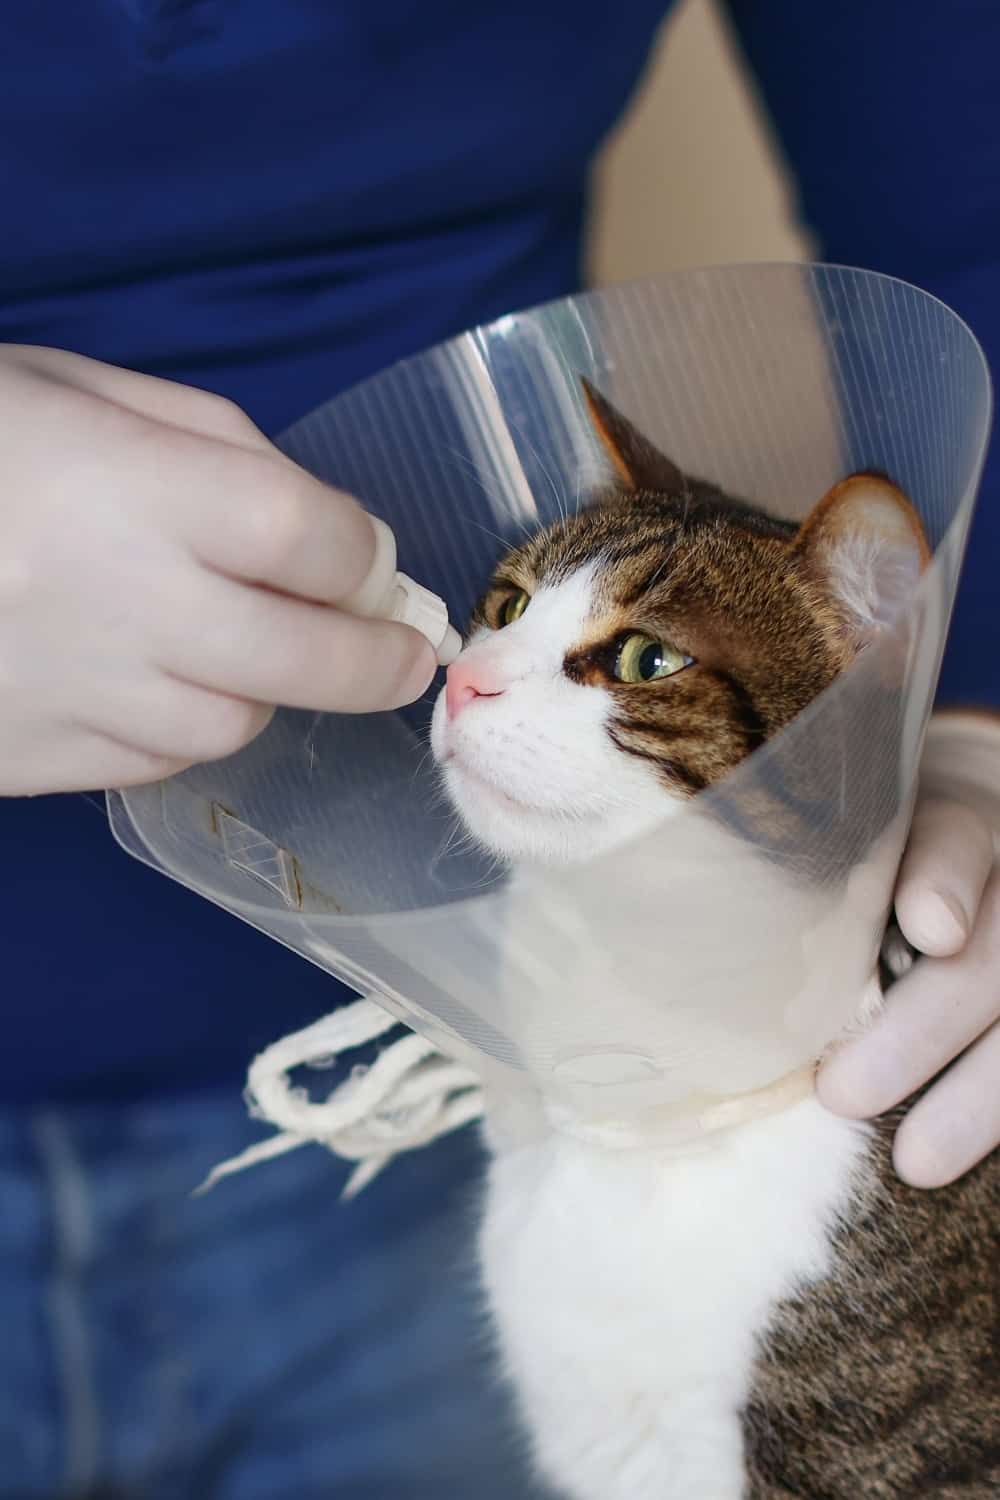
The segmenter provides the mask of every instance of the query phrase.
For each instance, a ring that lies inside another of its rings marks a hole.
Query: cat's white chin
[[[601,856],[652,830],[668,816],[672,807],[620,809],[601,813],[583,808],[553,808],[524,800],[513,790],[507,790],[468,765],[463,758],[452,753],[441,766],[446,790],[465,827],[485,849],[505,860],[550,865],[582,863]]]

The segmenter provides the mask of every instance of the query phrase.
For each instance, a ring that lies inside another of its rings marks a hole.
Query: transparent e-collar
[[[786,729],[654,834],[576,869],[501,871],[459,840],[427,755],[425,733],[433,697],[404,712],[352,718],[281,711],[263,736],[238,756],[109,798],[114,830],[127,850],[266,932],[378,1002],[357,1024],[371,1033],[402,1020],[418,1034],[409,1082],[447,1066],[454,1099],[481,1077],[507,1113],[587,1129],[640,1131],[698,1101],[691,1118],[795,1076],[856,1019],[879,950],[988,432],[991,393],[983,355],[964,323],[934,298],[888,277],[825,266],[761,265],[692,271],[567,299],[474,330],[349,391],[292,428],[281,446],[308,469],[355,494],[393,530],[405,571],[446,601],[452,621],[463,623],[501,548],[574,506],[608,476],[580,393],[583,374],[683,468],[794,520],[851,470],[878,468],[902,486],[919,509],[934,555],[908,607],[851,669]]]

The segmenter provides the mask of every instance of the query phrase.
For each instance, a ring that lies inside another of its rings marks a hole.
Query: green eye
[[[530,595],[523,590],[518,590],[507,599],[501,608],[499,616],[499,624],[501,628],[510,625],[523,615],[530,602]]]
[[[614,665],[614,676],[624,683],[633,685],[646,683],[670,676],[690,664],[691,659],[666,643],[637,632],[627,637],[621,645]]]

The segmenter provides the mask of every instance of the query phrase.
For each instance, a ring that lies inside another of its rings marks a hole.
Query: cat
[[[783,1109],[710,1136],[693,1150],[613,1149],[558,1131],[520,1142],[486,1120],[491,1159],[480,1242],[483,1280],[502,1358],[542,1480],[568,1500],[886,1500],[1000,1494],[1000,1354],[997,1342],[997,1222],[1000,1215],[1000,1154],[949,1187],[926,1194],[903,1185],[891,1169],[892,1116],[869,1125],[833,1117],[809,1094]],[[433,712],[431,741],[448,796],[470,835],[514,866],[574,864],[608,851],[663,822],[784,727],[848,666],[914,587],[929,555],[919,518],[899,488],[880,474],[853,474],[832,488],[799,526],[773,517],[683,473],[586,381],[586,404],[614,471],[614,483],[588,506],[536,534],[501,559]]]

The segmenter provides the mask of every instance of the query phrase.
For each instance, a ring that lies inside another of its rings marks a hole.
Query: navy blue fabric
[[[730,14],[759,83],[794,175],[802,217],[817,238],[823,260],[886,272],[929,290],[958,312],[977,334],[993,370],[1000,371],[1000,109],[997,98],[1000,10],[994,0],[880,0],[841,0],[835,5],[796,5],[793,0],[728,0]],[[1000,444],[992,445],[940,684],[940,703],[1000,705],[1000,661],[994,648],[1000,624],[995,575],[1000,556]]]
[[[4,87],[0,94],[0,339],[51,344],[211,388],[234,398],[273,433],[340,388],[471,323],[575,289],[588,162],[636,79],[665,0],[461,4],[451,0],[95,0],[87,6],[39,0],[0,13]],[[0,1058],[0,1096],[13,1100],[151,1091],[201,1079],[238,1079],[253,1049],[332,1006],[339,989],[329,978],[118,853],[93,803],[68,796],[2,804],[5,1047]],[[803,208],[827,258],[880,268],[924,284],[963,312],[1000,363],[1000,117],[993,97],[1000,19],[994,0],[805,6],[794,0],[734,0],[733,14],[800,182]],[[992,572],[999,549],[996,463],[986,485],[945,682],[948,696],[1000,703]]]
[[[455,0],[156,0],[36,0],[0,9],[0,96],[0,340],[53,345],[223,392],[273,434],[346,385],[471,324],[577,289],[586,174],[593,150],[627,99],[663,10],[660,0],[632,0],[625,10],[562,0],[471,5]],[[9,855],[3,880],[5,1048],[0,1053],[0,1098],[137,1093],[225,1076],[236,1088],[254,1049],[331,1009],[343,990],[328,976],[121,854],[91,801],[64,796],[0,804],[0,841]]]
[[[67,348],[227,393],[273,433],[342,387],[475,322],[576,288],[586,169],[596,144],[620,111],[643,61],[663,0],[634,0],[623,10],[559,0],[469,6],[455,0],[102,0],[35,0],[0,12],[0,52],[5,64],[0,120],[4,232],[0,239],[0,338]]]
[[[190,1190],[221,1157],[241,1149],[254,1134],[238,1097],[222,1089],[155,1100],[82,1105],[0,1118],[0,1200],[3,1204],[0,1371],[0,1500],[378,1500],[545,1500],[530,1478],[505,1391],[496,1377],[474,1273],[472,1179],[481,1167],[475,1136],[468,1133],[398,1162],[350,1205],[337,1201],[347,1170],[319,1148],[308,1148],[193,1199]]]

